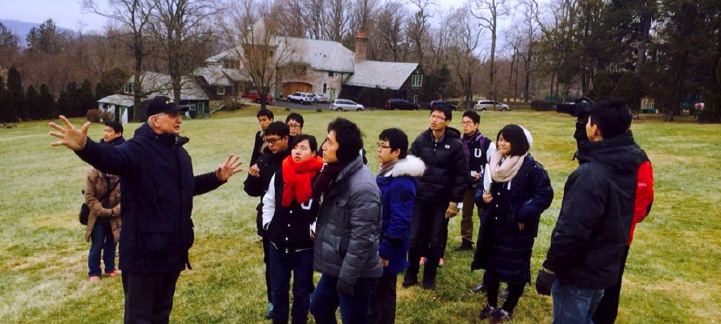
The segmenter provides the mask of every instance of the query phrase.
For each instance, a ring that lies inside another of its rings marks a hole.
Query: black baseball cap
[[[151,116],[160,113],[170,113],[170,114],[183,111],[184,112],[190,109],[186,106],[182,106],[177,104],[170,98],[166,96],[157,96],[152,99],[148,101],[146,111],[146,116]]]

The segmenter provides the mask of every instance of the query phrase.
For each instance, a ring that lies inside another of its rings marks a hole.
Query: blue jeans
[[[291,315],[294,323],[306,323],[310,304],[310,296],[313,292],[313,250],[309,249],[302,251],[290,251],[283,249],[279,250],[272,243],[269,248],[270,272],[272,289],[273,307],[272,317],[277,320],[283,320],[287,323],[289,308],[289,288],[291,273],[293,273],[293,294],[294,300]]]
[[[102,251],[103,260],[105,265],[105,273],[115,271],[115,248],[116,246],[110,224],[104,225],[95,224],[91,236],[91,247],[89,251],[88,260],[89,276],[101,276],[100,260]]]
[[[595,311],[604,294],[604,289],[600,289],[582,288],[570,285],[561,285],[557,279],[552,285],[551,292],[553,299],[553,319],[552,324],[592,324],[592,318]]]
[[[311,301],[310,310],[317,324],[336,324],[336,311],[340,305],[342,323],[347,324],[365,324],[369,322],[370,304],[375,287],[378,278],[366,278],[362,277],[358,279],[354,287],[354,295],[350,297],[339,295],[336,289],[337,277],[322,274]]]

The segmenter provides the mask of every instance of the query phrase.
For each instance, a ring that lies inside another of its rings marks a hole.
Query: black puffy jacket
[[[548,175],[541,165],[528,155],[514,178],[510,182],[502,183],[493,182],[490,189],[493,199],[489,205],[482,201],[482,194],[483,188],[477,188],[476,201],[484,213],[483,220],[471,269],[487,269],[483,277],[498,281],[522,284],[530,281],[530,260],[541,214],[549,207],[553,199],[553,192]],[[525,223],[525,228],[520,231],[518,223]]]
[[[608,140],[580,143],[577,155],[580,165],[569,177],[565,185],[562,205],[556,225],[553,231],[551,241],[544,267],[555,272],[561,284],[597,289],[609,287],[616,283],[633,216],[637,177],[638,158],[644,154],[636,144],[629,130],[626,134]]]
[[[120,237],[120,262],[122,271],[146,273],[169,272],[179,272],[190,266],[188,259],[188,252],[194,241],[193,224],[191,218],[194,196],[213,190],[222,184],[213,172],[197,176],[193,175],[191,158],[183,146],[189,139],[166,133],[159,135],[152,131],[147,124],[143,124],[134,132],[134,137],[123,144],[116,146],[98,144],[88,139],[84,149],[75,152],[81,159],[103,172],[121,176],[122,227]]]
[[[454,128],[446,127],[444,136],[438,142],[434,141],[432,131],[429,129],[419,134],[411,146],[409,153],[422,159],[427,167],[417,186],[417,199],[429,201],[449,202],[447,201],[461,202],[469,180],[468,164],[465,157],[463,145],[460,139],[460,132]]]

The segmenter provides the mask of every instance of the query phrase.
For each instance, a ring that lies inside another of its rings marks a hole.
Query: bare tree
[[[214,34],[211,27],[217,15],[221,13],[218,0],[154,0],[154,5],[156,9],[151,15],[150,29],[154,37],[162,44],[167,61],[168,73],[172,80],[174,100],[180,102],[182,75],[193,68],[192,55],[199,48],[203,48],[213,40]],[[183,60],[191,57],[191,64]]]
[[[325,29],[324,33],[325,39],[341,42],[343,35],[349,32],[350,24],[349,26],[349,21],[352,14],[351,10],[352,8],[349,0],[329,0],[328,6],[326,8],[324,16],[325,16]]]
[[[525,83],[524,86],[524,101],[528,102],[530,91],[531,76],[536,67],[534,63],[536,48],[536,44],[538,40],[538,35],[540,28],[539,18],[540,10],[537,0],[523,0],[520,2],[523,12],[522,25],[524,30],[523,33],[525,40],[524,49],[521,51],[520,56],[524,62]]]
[[[433,17],[432,8],[435,4],[432,0],[408,0],[409,3],[414,6],[416,10],[409,19],[406,28],[406,33],[408,37],[414,44],[416,54],[416,58],[420,63],[424,63],[424,58],[423,49],[430,27],[430,19]]]
[[[265,20],[261,17],[273,17],[279,13],[273,11],[280,8],[251,0],[241,0],[230,8],[229,20],[223,25],[224,35],[233,48],[228,52],[232,59],[240,60],[240,71],[252,82],[260,97],[261,109],[266,109],[266,98],[270,91],[277,86],[276,82],[280,79],[280,69],[288,64],[297,47],[293,39],[285,36],[278,36],[279,27],[276,20]]]
[[[383,40],[383,44],[390,53],[394,62],[400,61],[403,49],[404,42],[403,25],[406,12],[402,3],[395,1],[388,1],[380,8],[376,29],[377,36]]]
[[[110,19],[122,25],[123,29],[127,29],[126,37],[119,38],[133,53],[135,62],[134,67],[134,86],[137,91],[134,91],[134,104],[133,113],[131,119],[137,122],[142,114],[141,99],[142,80],[140,78],[143,73],[143,60],[149,54],[149,50],[146,46],[146,42],[145,38],[151,14],[155,9],[155,4],[147,0],[109,0],[108,2],[110,9],[106,10],[100,9],[95,0],[83,0],[83,9]]]
[[[471,14],[467,4],[462,7],[454,11],[449,22],[452,45],[455,50],[451,51],[453,59],[455,71],[463,90],[466,103],[473,101],[472,73],[477,67],[478,61],[474,53],[480,43],[480,38],[482,30]]]
[[[490,89],[490,95],[491,99],[495,99],[496,93],[495,77],[496,73],[495,59],[498,28],[498,18],[509,14],[509,9],[508,7],[510,0],[469,0],[470,13],[479,20],[479,24],[490,31],[491,37],[491,43],[489,67],[490,69],[489,77]]]

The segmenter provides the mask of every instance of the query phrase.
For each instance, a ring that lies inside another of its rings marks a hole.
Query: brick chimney
[[[358,31],[357,35],[355,38],[355,49],[354,62],[356,63],[361,62],[366,60],[367,45],[368,39],[364,31]]]

